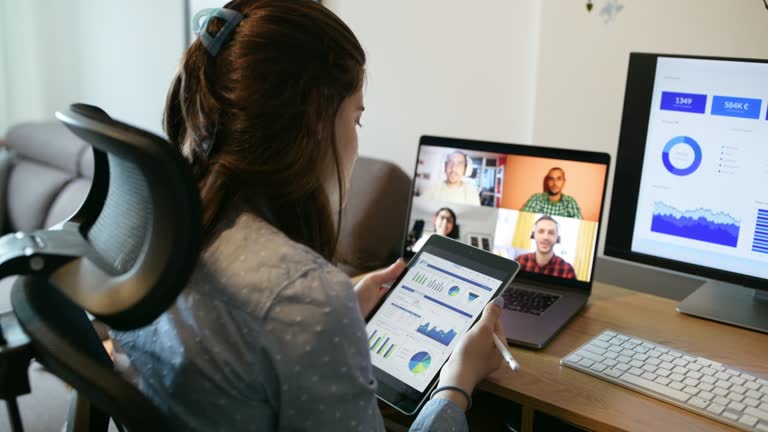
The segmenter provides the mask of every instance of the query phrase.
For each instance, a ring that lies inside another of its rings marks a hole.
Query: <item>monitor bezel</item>
[[[605,198],[607,191],[607,183],[610,166],[610,155],[606,153],[590,151],[497,142],[458,138],[453,138],[428,135],[422,135],[420,139],[413,171],[414,177],[412,182],[405,222],[406,226],[401,243],[401,256],[408,257],[406,249],[414,194],[416,184],[415,177],[419,162],[418,157],[423,146],[442,147],[507,155],[526,156],[567,160],[572,161],[601,164],[606,166],[606,174],[604,178],[600,212],[598,220],[598,226],[593,253],[593,263],[588,281],[573,280],[527,272],[521,269],[518,273],[516,280],[550,285],[557,284],[562,287],[570,287],[590,292],[594,279],[597,254],[599,248],[600,234],[605,207]],[[498,207],[487,207],[496,209]]]
[[[768,290],[768,280],[757,277],[632,251],[633,229],[635,221],[646,142],[658,59],[663,58],[726,61],[767,64],[768,60],[724,57],[631,52],[629,59],[621,125],[616,159],[612,193],[603,255],[697,276],[744,286],[756,289]]]

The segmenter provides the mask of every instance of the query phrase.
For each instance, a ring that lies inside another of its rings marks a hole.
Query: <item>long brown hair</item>
[[[222,210],[236,203],[265,219],[294,240],[308,246],[330,260],[334,259],[340,221],[343,183],[335,137],[335,119],[342,102],[361,87],[364,76],[365,54],[354,34],[338,17],[322,6],[310,0],[233,0],[225,6],[245,16],[215,56],[210,55],[198,39],[186,51],[168,95],[164,123],[169,138],[189,160],[199,185],[204,211],[204,240],[209,243]],[[339,193],[338,212],[335,225],[332,205],[324,184],[329,161],[334,161]],[[225,22],[213,17],[206,29],[215,36]]]

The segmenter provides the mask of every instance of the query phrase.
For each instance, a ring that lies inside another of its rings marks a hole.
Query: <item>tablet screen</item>
[[[377,310],[367,325],[368,340],[373,365],[383,371],[421,393],[429,386],[463,334],[467,332],[481,313],[485,305],[494,297],[504,281],[435,255],[428,249],[415,257],[398,284]]]

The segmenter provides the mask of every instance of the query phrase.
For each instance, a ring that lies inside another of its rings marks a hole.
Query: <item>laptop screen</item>
[[[420,142],[415,171],[403,256],[409,257],[419,250],[429,236],[443,235],[520,262],[519,278],[559,283],[568,286],[591,286],[608,170],[609,156],[603,153],[424,136]]]

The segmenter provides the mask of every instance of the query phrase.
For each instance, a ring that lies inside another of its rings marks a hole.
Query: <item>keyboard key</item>
[[[730,378],[730,376],[724,372],[717,372],[714,376],[719,379],[724,380],[729,380]]]
[[[642,353],[637,353],[636,353],[633,358],[644,362],[649,358],[648,356]],[[637,350],[635,351],[637,352]]]
[[[679,358],[683,355],[679,353],[674,351],[669,351],[668,354],[673,357],[678,358]]]
[[[758,418],[763,421],[768,422],[768,411],[765,411],[760,409],[756,409],[751,407],[747,407],[744,411],[745,414],[751,415]]]
[[[673,361],[674,364],[678,366],[686,366],[688,363],[689,362],[681,358],[678,358]]]
[[[660,366],[661,367],[668,370],[671,370],[675,368],[675,366],[673,363],[669,362],[663,361]]]
[[[752,398],[747,397],[741,402],[748,406],[755,408],[759,406],[758,405],[761,403],[757,400]]]
[[[689,363],[686,367],[691,370],[696,371],[700,371],[701,368],[702,370],[702,366],[696,363]]]
[[[595,363],[593,361],[585,358],[578,362],[579,365],[589,368],[588,367]]]
[[[715,394],[721,396],[727,396],[729,392],[723,388],[717,387],[712,390],[712,392]]]
[[[612,377],[617,378],[623,374],[623,371],[619,370],[620,369],[609,368],[605,370],[604,373]]]
[[[726,369],[726,373],[736,376],[740,376],[740,372],[737,371],[732,369]]]
[[[613,345],[607,349],[613,352],[618,352],[616,353],[623,351],[623,350],[620,346],[614,345]]]
[[[734,401],[729,404],[728,407],[729,408],[739,412],[743,411],[746,408],[745,405]]]
[[[646,372],[641,375],[641,376],[646,379],[653,381],[655,381],[658,376],[655,374],[651,372]]]
[[[613,339],[613,335],[610,335],[606,333],[603,333],[597,337],[598,340],[606,342],[611,341],[609,340]]]
[[[701,378],[702,383],[703,382],[709,384],[713,384],[717,382],[717,379],[711,376],[706,375]]]
[[[744,424],[750,427],[754,427],[757,424],[758,418],[747,415],[743,415],[739,420],[739,422]]]
[[[634,367],[628,371],[628,373],[639,376],[643,373],[642,369],[641,369]]]
[[[742,395],[745,393],[747,389],[745,387],[737,385],[736,385],[731,388],[731,391],[735,392]]]
[[[700,370],[703,374],[708,375],[713,375],[717,372],[715,370],[709,367],[704,367]]]
[[[617,360],[622,363],[629,363],[632,359],[622,354],[618,356]]]
[[[631,360],[629,364],[634,367],[640,368],[641,367],[645,364],[644,363],[638,360]]]
[[[668,377],[674,381],[682,381],[685,377],[682,375],[678,373],[673,373]]]
[[[659,366],[661,363],[661,361],[655,358],[651,358],[653,357],[646,359],[646,363],[656,366]]]
[[[768,423],[760,423],[756,425],[755,430],[759,431],[760,432],[768,432]]]
[[[737,402],[741,402],[744,398],[742,395],[732,392],[728,394],[728,398]]]
[[[654,372],[658,369],[657,367],[650,364],[644,364],[641,368],[649,372]]]
[[[718,380],[714,385],[721,388],[725,389],[729,389],[732,385],[732,384],[726,381],[722,380]]]
[[[699,390],[696,388],[691,386],[687,386],[682,390],[685,392],[691,395],[695,395],[699,393]]]
[[[608,367],[600,363],[595,363],[589,368],[598,372],[601,372],[607,368]]]
[[[692,362],[696,361],[696,358],[693,357],[688,355],[683,355],[683,359],[684,359],[689,362]]]
[[[620,363],[615,366],[615,368],[616,368],[623,371],[627,371],[631,368],[628,364],[622,363]]]
[[[735,376],[731,378],[730,377],[729,381],[737,385],[741,385],[745,384],[746,380],[738,376]]]
[[[699,397],[706,400],[712,400],[715,396],[715,395],[706,391],[703,391],[699,393],[698,396]]]
[[[694,371],[689,371],[687,374],[688,377],[699,380],[703,375],[701,373]]]
[[[710,384],[702,382],[701,382],[696,386],[702,390],[709,392],[710,390],[711,392],[714,387],[714,386]]]
[[[590,344],[603,349],[608,349],[606,348],[610,347],[610,344],[604,341],[600,340],[595,340]]]
[[[679,374],[684,375],[688,372],[688,370],[680,366],[676,366],[673,370],[675,372]]]
[[[604,357],[611,359],[616,359],[618,356],[618,354],[612,351],[606,351],[606,354],[605,352]]]
[[[608,336],[615,337],[617,335],[616,333],[612,331],[607,330],[603,332],[603,334]]]
[[[588,359],[594,362],[602,362],[605,358],[599,355],[598,355],[586,350],[581,350],[576,353],[586,359]]]
[[[694,406],[702,409],[706,408],[709,404],[709,402],[703,399],[697,397],[693,397],[688,400],[688,403]]]
[[[670,375],[671,373],[669,370],[658,368],[656,372],[655,373],[662,376],[666,377]]]
[[[593,345],[589,345],[585,347],[585,350],[589,351],[601,356],[607,351],[604,349]]]
[[[721,396],[717,396],[714,398],[714,402],[721,405],[726,406],[730,403],[732,402],[732,401],[728,399]]]
[[[671,381],[670,379],[663,377],[659,377],[655,379],[656,382],[662,385],[668,385]]]
[[[728,411],[724,411],[722,414],[723,417],[733,421],[738,420],[739,416],[739,415]]]
[[[762,403],[759,408],[764,411],[768,412],[768,403]]]
[[[567,360],[574,363],[577,363],[582,360],[582,357],[577,354],[571,354],[573,355],[569,356]]]
[[[685,378],[685,380],[683,380],[683,383],[689,386],[697,386],[699,383],[699,381],[691,378]]]
[[[719,404],[715,403],[712,403],[706,408],[708,412],[709,411],[718,415],[720,414],[724,411],[725,407]]]
[[[762,394],[753,390],[749,390],[746,392],[746,396],[750,398],[759,399],[762,395]]]
[[[673,381],[667,386],[669,387],[678,390],[682,390],[685,386],[685,385],[679,382]]]
[[[649,381],[641,377],[629,374],[624,374],[619,378],[627,382],[660,394],[664,395],[682,402],[684,402],[688,400],[690,396],[682,391],[678,391],[651,381]]]
[[[609,358],[606,358],[602,363],[610,367],[612,367],[619,363],[618,362]]]
[[[744,385],[747,389],[754,390],[759,390],[761,386],[757,383],[753,381],[747,381]]]
[[[657,358],[661,356],[662,354],[662,353],[654,349],[652,350],[651,350],[647,353],[650,357]]]

